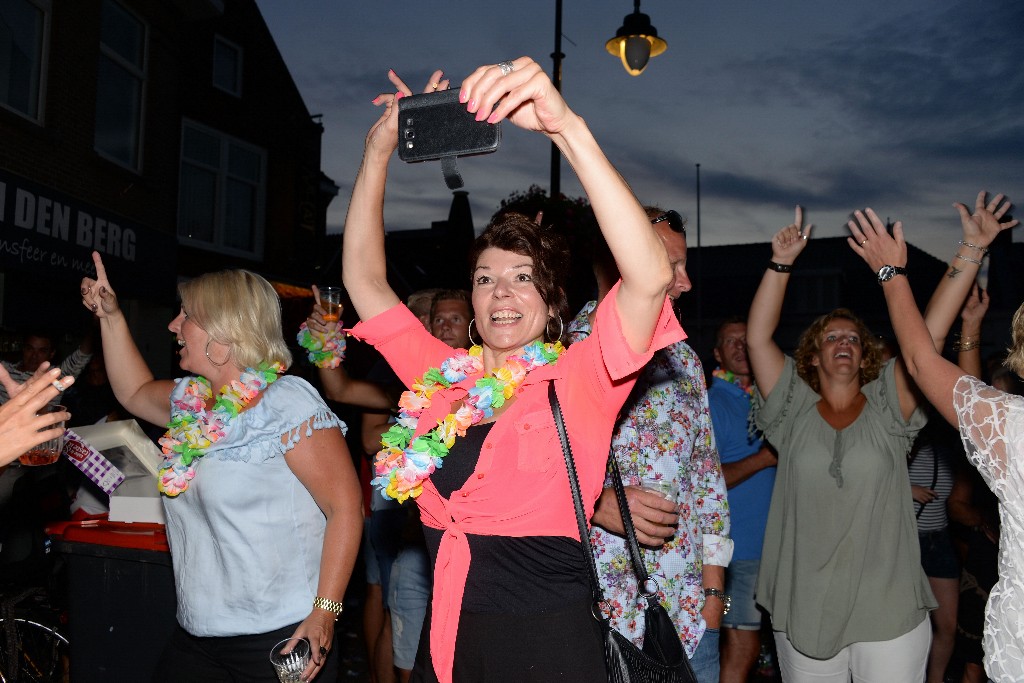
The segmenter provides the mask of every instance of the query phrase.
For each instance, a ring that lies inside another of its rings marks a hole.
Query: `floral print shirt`
[[[692,657],[706,628],[701,612],[704,605],[702,573],[704,564],[728,566],[734,546],[729,537],[730,524],[726,488],[712,430],[705,378],[699,359],[687,343],[678,342],[657,352],[642,372],[622,411],[625,416],[616,426],[612,440],[624,484],[657,488],[666,485],[677,494],[679,517],[677,533],[659,550],[643,549],[649,575],[658,583],[659,597],[674,622],[688,656]],[[605,597],[613,608],[612,626],[638,645],[642,645],[644,627],[642,605],[638,603],[638,588],[623,538],[593,525],[590,536]],[[597,302],[589,302],[567,328],[571,342],[579,341],[590,334],[589,316]]]

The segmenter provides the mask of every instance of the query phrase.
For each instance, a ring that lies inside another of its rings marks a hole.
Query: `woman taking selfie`
[[[525,216],[510,214],[495,220],[476,241],[470,253],[474,349],[460,353],[432,337],[400,301],[386,281],[383,202],[388,164],[397,146],[397,100],[412,93],[392,71],[389,77],[398,90],[373,100],[385,110],[369,132],[345,227],[343,280],[361,322],[351,333],[377,347],[410,391],[403,395],[398,425],[385,436],[376,463],[376,484],[387,497],[417,500],[434,566],[434,585],[428,648],[421,645],[413,681],[563,681],[585,683],[606,679],[599,624],[590,614],[591,590],[583,559],[565,464],[547,396],[552,382],[562,407],[588,517],[601,490],[615,416],[652,352],[683,337],[665,295],[673,277],[666,251],[637,200],[599,148],[583,120],[570,110],[539,65],[525,57],[479,68],[462,83],[459,100],[479,120],[508,122],[550,137],[577,172],[623,277],[597,310],[594,335],[564,352],[560,340],[567,312],[564,286],[559,279],[569,255],[560,239]],[[441,72],[433,73],[432,86],[441,81]]]

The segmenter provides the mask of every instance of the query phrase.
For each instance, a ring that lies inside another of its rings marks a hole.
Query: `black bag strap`
[[[577,474],[559,402],[556,393],[554,382],[549,382],[549,400],[563,451],[581,539],[581,545],[592,586],[592,593],[596,603],[602,603],[604,600],[592,547],[589,542],[589,532]],[[626,534],[626,543],[641,593],[650,600],[651,595],[646,592],[649,579],[636,537],[621,478],[613,452],[609,453],[609,468],[612,474],[612,481]]]

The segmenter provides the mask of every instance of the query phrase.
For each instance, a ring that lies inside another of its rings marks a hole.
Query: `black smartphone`
[[[496,152],[500,143],[500,124],[491,124],[484,121],[476,121],[474,115],[467,111],[465,104],[459,102],[457,88],[442,91],[414,95],[401,98],[398,102],[399,121],[398,134],[399,158],[407,162],[412,162]]]

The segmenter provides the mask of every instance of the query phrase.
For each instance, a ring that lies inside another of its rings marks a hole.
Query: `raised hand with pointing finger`
[[[113,315],[120,312],[117,298],[108,280],[104,264],[99,253],[94,250],[92,257],[98,274],[95,279],[87,277],[82,279],[80,293],[81,291],[83,305],[94,313],[97,317],[102,318]]]

